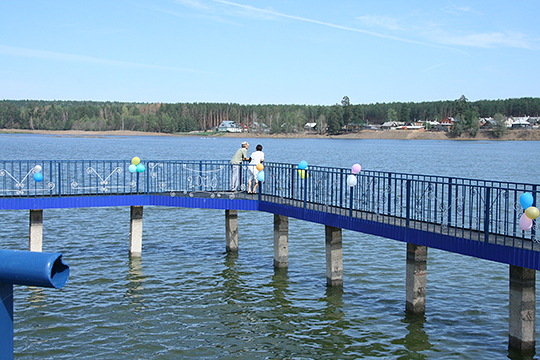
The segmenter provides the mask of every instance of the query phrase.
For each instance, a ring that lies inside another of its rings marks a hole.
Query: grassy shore
[[[322,135],[308,132],[289,134],[269,134],[247,133],[228,133],[200,132],[169,134],[150,132],[128,131],[89,131],[69,130],[61,131],[39,130],[0,129],[0,134],[37,134],[82,137],[113,136],[189,136],[222,137],[247,138],[281,138],[285,139],[304,138],[322,138],[327,139],[331,138],[342,139],[384,139],[407,140],[497,140],[524,141],[540,141],[540,129],[522,129],[508,130],[504,136],[498,139],[493,138],[490,131],[480,131],[475,138],[464,136],[457,138],[449,138],[445,132],[433,131],[414,131],[410,130],[380,131],[365,130],[357,133],[351,133],[339,135]]]

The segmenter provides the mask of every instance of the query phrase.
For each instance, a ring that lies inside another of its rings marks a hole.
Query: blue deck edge
[[[103,207],[128,206],[161,206],[195,208],[216,209],[247,210],[258,210],[258,200],[218,198],[204,198],[177,196],[155,195],[101,195],[98,196],[47,197],[35,198],[4,198],[0,199],[0,210],[30,210],[41,209],[64,208]]]
[[[183,196],[153,195],[102,195],[94,196],[52,197],[30,198],[0,198],[0,210],[32,210],[41,209],[126,206],[160,206],[194,208],[231,210],[262,211],[353,231],[360,232],[456,253],[536,270],[540,270],[540,252],[531,250],[466,239],[443,234],[430,232],[345,216],[252,199],[202,198]]]
[[[259,210],[271,213],[344,229],[360,232],[400,241],[429,247],[478,258],[522,267],[536,270],[540,270],[540,252],[526,249],[507,246],[456,237],[449,235],[435,233],[362,219],[328,213],[267,202],[260,202]]]

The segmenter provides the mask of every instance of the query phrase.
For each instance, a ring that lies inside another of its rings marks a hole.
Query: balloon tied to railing
[[[356,174],[358,174],[361,170],[361,165],[357,164],[354,164],[351,169],[352,174],[348,175],[347,180],[347,184],[351,187],[353,187],[357,185],[357,179]]]
[[[131,173],[135,173],[136,172],[141,173],[145,171],[145,166],[140,162],[140,158],[138,157],[133,157],[131,161],[131,165],[129,165],[128,169]]]
[[[257,173],[257,180],[263,182],[264,182],[265,178],[265,172],[263,171],[264,167],[265,166],[261,163],[259,163],[256,165]]]
[[[309,175],[307,171],[308,165],[307,161],[303,160],[298,164],[298,173],[301,178],[304,179],[308,177],[309,177]]]
[[[36,182],[41,182],[43,179],[43,174],[41,173],[42,169],[43,168],[39,165],[36,165],[33,169],[34,173],[33,178]]]
[[[526,231],[531,229],[533,225],[533,220],[539,217],[540,213],[539,209],[533,206],[534,200],[533,196],[529,193],[523,193],[520,198],[520,203],[524,211],[519,221],[519,225],[522,230]]]

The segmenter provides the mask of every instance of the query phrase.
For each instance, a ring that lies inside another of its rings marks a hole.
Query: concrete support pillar
[[[29,251],[33,251],[40,252],[42,251],[43,223],[43,209],[37,210],[30,210],[29,223]]]
[[[285,216],[274,214],[274,267],[280,268],[284,268],[288,267],[288,238],[289,218]]]
[[[130,234],[130,256],[141,256],[142,252],[142,240],[143,218],[143,206],[131,206],[131,211]]]
[[[425,303],[427,279],[427,247],[413,244],[407,243],[406,283],[406,311],[415,314],[425,314]]]
[[[225,215],[226,237],[226,252],[238,252],[238,217],[237,210],[225,210]]]
[[[326,225],[325,228],[326,252],[326,263],[327,285],[330,286],[343,286],[343,268],[342,235],[342,229]]]
[[[536,308],[535,289],[536,270],[510,265],[510,272],[509,287],[510,291],[509,298],[509,348],[515,349],[521,351],[534,351],[535,347],[535,312]]]

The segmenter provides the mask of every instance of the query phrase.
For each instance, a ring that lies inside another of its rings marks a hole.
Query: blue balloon
[[[43,176],[40,172],[36,172],[35,174],[34,172],[33,179],[37,182],[41,182],[43,180]]]
[[[523,193],[520,198],[520,203],[523,209],[526,209],[532,206],[534,201],[534,200],[533,196],[529,193]]]
[[[263,181],[265,180],[265,176],[264,171],[259,171],[257,175],[257,179],[262,182]]]
[[[145,170],[145,168],[143,164],[139,163],[136,167],[136,171],[140,173],[144,172]]]
[[[137,166],[132,164],[128,167],[129,172],[133,173],[137,171]]]
[[[301,170],[307,169],[308,165],[307,161],[304,160],[302,161],[298,164],[298,169],[303,169]]]

